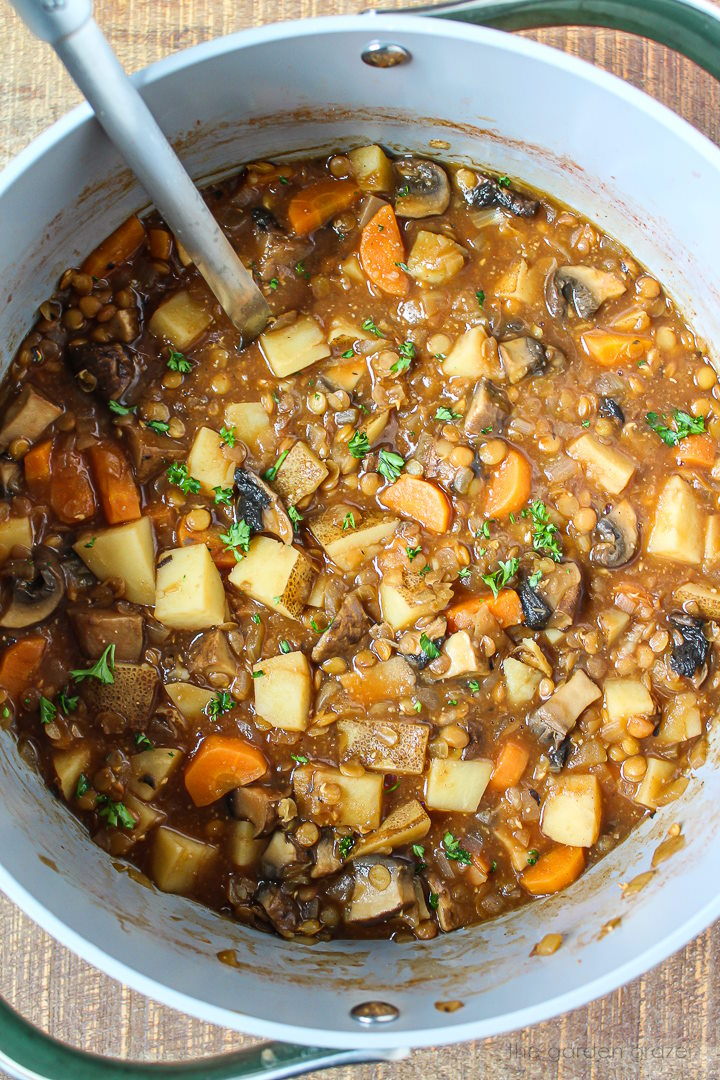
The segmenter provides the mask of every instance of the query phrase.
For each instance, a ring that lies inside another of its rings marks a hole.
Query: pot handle
[[[407,1055],[407,1051],[336,1050],[272,1042],[235,1053],[171,1065],[150,1062],[134,1063],[94,1055],[68,1046],[54,1039],[29,1023],[0,998],[0,1068],[18,1080],[57,1080],[60,1076],[76,1080],[278,1080],[349,1064],[399,1060]]]
[[[616,0],[457,0],[453,2],[418,7],[374,10],[376,16],[402,12],[477,24],[505,30],[519,30],[568,25],[600,27],[630,32],[667,46],[683,54],[720,80],[720,11],[705,0]]]

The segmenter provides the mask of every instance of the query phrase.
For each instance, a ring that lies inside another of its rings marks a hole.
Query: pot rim
[[[297,1027],[210,1004],[135,970],[65,924],[0,864],[0,889],[46,932],[87,962],[136,991],[199,1019],[256,1037],[338,1049],[378,1049],[419,1048],[493,1036],[538,1023],[603,996],[654,967],[701,932],[720,915],[720,894],[643,952],[579,987],[548,998],[544,1002],[491,1018],[454,1023],[428,1030],[368,1031],[327,1030],[321,1027]],[[562,68],[577,80],[594,85],[655,120],[699,153],[720,176],[720,149],[711,140],[663,104],[614,75],[555,48],[499,30],[411,14],[385,14],[372,12],[359,15],[324,16],[305,20],[292,20],[246,29],[190,47],[156,61],[131,76],[140,90],[213,57],[299,36],[318,36],[354,32],[372,37],[417,34],[453,39],[463,38]],[[56,144],[94,118],[90,105],[80,104],[29,143],[0,173],[0,198],[28,169]]]

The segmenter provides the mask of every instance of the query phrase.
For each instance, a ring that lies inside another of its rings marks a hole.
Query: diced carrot
[[[492,593],[476,595],[452,605],[446,612],[448,627],[452,632],[472,628],[478,611],[481,607],[486,606],[502,628],[523,624],[523,613],[519,595],[512,589],[501,589],[496,599]]]
[[[148,248],[151,255],[154,259],[165,260],[169,260],[172,249],[172,235],[165,229],[155,227],[148,230]]]
[[[430,531],[440,535],[449,529],[452,518],[452,506],[446,494],[434,484],[418,477],[404,474],[381,494],[380,501],[388,508],[413,519]]]
[[[622,363],[639,359],[647,349],[651,347],[653,341],[649,338],[635,333],[623,333],[603,331],[597,327],[581,335],[581,342],[589,358],[602,366],[611,367],[616,366]]]
[[[521,510],[530,497],[532,473],[530,463],[519,450],[511,448],[492,477],[487,488],[484,511],[487,517],[502,517]]]
[[[397,296],[404,296],[409,292],[410,282],[406,272],[400,267],[405,261],[405,249],[393,208],[388,204],[380,209],[362,230],[360,246],[360,257],[363,268],[371,282],[387,293]]]
[[[200,531],[191,530],[188,526],[184,517],[176,528],[176,546],[184,546],[202,543],[207,547],[216,566],[222,570],[228,570],[233,568],[237,562],[232,550],[226,547],[220,538],[219,529],[211,529]]]
[[[297,235],[307,235],[324,225],[334,216],[348,209],[356,199],[359,193],[356,184],[352,181],[326,179],[318,182],[300,191],[292,197],[288,205],[288,218],[293,232]]]
[[[676,449],[676,458],[679,465],[697,468],[713,468],[717,454],[717,446],[709,433],[689,435],[680,441]]]
[[[88,255],[81,267],[82,271],[96,278],[104,277],[108,271],[127,260],[140,246],[145,240],[145,229],[141,221],[134,214],[122,224]]]
[[[533,895],[546,895],[560,891],[575,881],[583,871],[585,866],[585,855],[583,847],[557,846],[540,856],[535,864],[526,868],[521,875],[520,882],[525,889]]]
[[[51,463],[50,503],[56,515],[66,524],[75,524],[93,517],[97,509],[94,491],[85,461],[81,453],[72,447],[65,447],[54,451]]]
[[[39,635],[24,637],[6,648],[0,661],[0,686],[4,687],[17,703],[22,694],[31,686],[37,668],[44,654],[47,644],[46,639]]]
[[[500,749],[488,786],[490,790],[499,791],[504,791],[516,785],[521,779],[529,760],[529,752],[525,746],[518,741],[512,739],[505,742]]]
[[[94,477],[99,493],[105,517],[109,524],[119,524],[136,520],[141,516],[140,496],[129,463],[122,452],[110,443],[95,443],[90,447],[89,452]]]
[[[214,734],[204,739],[185,772],[185,786],[196,806],[207,806],[221,798],[236,787],[249,784],[263,776],[267,770],[267,762],[261,751],[251,743],[239,737]]]
[[[48,439],[32,447],[23,458],[23,464],[26,484],[31,495],[34,499],[45,501],[49,498],[51,475],[51,456],[53,444],[53,439]]]

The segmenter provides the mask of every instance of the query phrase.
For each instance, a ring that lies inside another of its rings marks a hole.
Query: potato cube
[[[203,873],[218,853],[215,847],[180,833],[166,826],[161,826],[155,833],[150,865],[150,875],[160,890],[167,892],[185,894],[192,891]]]
[[[155,618],[167,628],[186,630],[199,630],[222,624],[225,620],[226,601],[222,580],[208,549],[204,544],[194,544],[164,552],[159,559],[157,570]]]
[[[602,612],[598,618],[598,625],[605,635],[608,645],[612,645],[619,638],[630,622],[630,615],[627,613],[615,607],[611,607]]]
[[[373,144],[352,150],[348,153],[353,170],[355,180],[360,190],[366,192],[388,192],[392,190],[394,181],[392,163],[380,146]]]
[[[174,682],[163,685],[168,696],[185,720],[195,724],[199,723],[205,714],[205,709],[214,696],[214,692],[187,682]]]
[[[295,769],[293,775],[293,793],[301,815],[313,821],[320,826],[341,825],[364,832],[379,828],[381,816],[383,775],[369,771],[358,777],[345,776],[338,768],[308,764]],[[341,796],[337,800],[338,788]]]
[[[705,516],[690,485],[677,474],[667,480],[659,496],[654,520],[647,545],[647,553],[651,555],[690,565],[699,565],[703,560],[705,533]]]
[[[567,454],[582,465],[589,481],[599,486],[609,493],[615,495],[620,494],[631,480],[637,466],[626,454],[602,443],[591,435],[587,434],[577,439],[567,447]]]
[[[604,686],[604,706],[610,723],[626,723],[632,716],[641,716],[648,717],[655,713],[656,707],[651,695],[641,680],[632,678],[608,678]]]
[[[337,720],[338,748],[342,760],[357,759],[367,768],[382,772],[389,772],[399,775],[420,775],[424,770],[426,749],[430,730],[428,726],[404,721],[343,719]]]
[[[229,577],[231,583],[253,599],[272,610],[277,611],[291,619],[298,619],[310,595],[314,576],[313,564],[301,550],[264,536],[258,536],[251,541],[248,553],[231,571]]]
[[[62,414],[63,409],[54,404],[41,395],[30,385],[26,385],[16,399],[12,401],[6,409],[0,429],[0,451],[4,451],[15,438],[27,439],[31,445],[38,440],[50,424]]]
[[[431,761],[426,783],[425,804],[430,809],[451,812],[472,813],[476,812],[491,776],[494,764],[486,759],[469,760],[437,759]]]
[[[377,830],[358,842],[352,850],[350,857],[351,859],[402,846],[415,843],[424,838],[430,830],[431,820],[418,800],[414,799],[393,810]]]
[[[455,342],[442,365],[442,371],[445,376],[477,380],[484,376],[488,377],[495,374],[494,367],[491,363],[485,348],[488,336],[483,326],[478,325],[470,328],[460,337]]]
[[[253,827],[251,823],[246,821],[236,821],[229,824],[226,842],[226,849],[229,860],[236,866],[242,868],[248,868],[254,866],[260,859],[269,844],[266,838],[253,838]]]
[[[200,335],[205,331],[212,321],[212,315],[209,309],[209,304],[190,296],[186,290],[180,290],[158,306],[149,321],[148,328],[154,336],[168,341],[177,350],[186,351]]]
[[[714,566],[720,563],[720,514],[715,514],[708,517],[705,536],[704,553],[704,563]]]
[[[313,494],[328,475],[329,470],[316,454],[305,443],[298,441],[290,449],[289,453],[278,469],[272,486],[287,505],[296,505],[309,495]]]
[[[657,809],[665,787],[671,782],[675,773],[675,764],[670,761],[653,757],[647,757],[647,769],[633,799],[641,805],[652,810]]]
[[[225,424],[230,428],[234,428],[236,436],[251,449],[255,450],[265,437],[270,435],[273,430],[268,415],[261,402],[229,403],[225,409]]]
[[[253,667],[254,704],[257,715],[277,729],[289,731],[304,731],[307,726],[311,701],[311,674],[307,659],[302,652],[297,651],[286,654],[282,653],[259,661]]]
[[[378,552],[382,543],[394,533],[398,524],[398,518],[379,511],[364,512],[353,506],[337,505],[322,512],[309,522],[310,531],[326,553],[328,558],[343,570],[348,572],[355,569]]]
[[[436,233],[421,229],[418,233],[407,261],[408,271],[415,280],[427,285],[442,285],[456,275],[464,266],[466,255],[464,249],[449,237],[441,233]]]
[[[182,751],[175,747],[155,747],[133,755],[130,759],[131,776],[128,782],[128,789],[138,798],[147,802],[151,801],[167,783],[168,779],[180,764],[184,756]]]
[[[319,323],[310,315],[304,315],[288,326],[270,330],[260,336],[259,343],[265,358],[274,375],[283,378],[299,371],[329,356],[330,351]]]
[[[426,586],[423,578],[418,574],[405,571],[401,580],[397,581],[384,579],[379,586],[379,596],[383,618],[396,633],[415,625],[419,618],[435,613],[447,606],[447,597],[441,592],[436,592]]]
[[[0,565],[5,562],[13,548],[20,547],[31,550],[33,546],[33,531],[30,517],[9,517],[0,523]]]
[[[702,719],[695,692],[685,692],[677,695],[666,705],[663,711],[663,718],[656,736],[656,743],[663,746],[676,744],[701,735],[703,730]]]
[[[78,782],[81,774],[89,771],[91,759],[91,749],[86,741],[77,746],[55,752],[53,756],[53,764],[57,777],[60,790],[64,798],[68,802],[76,796]]]
[[[215,487],[232,488],[236,463],[228,454],[219,433],[208,427],[201,427],[196,434],[187,461],[189,475],[198,480],[204,493],[212,496]]]
[[[557,779],[542,803],[541,830],[546,837],[564,845],[574,847],[590,847],[595,844],[600,834],[602,811],[602,791],[597,777],[591,774],[573,775]]]
[[[447,679],[467,674],[488,671],[488,666],[486,658],[478,653],[467,631],[460,630],[448,637],[442,648],[442,653],[450,659],[450,667],[443,673],[442,678]]]
[[[323,372],[323,378],[335,389],[342,389],[349,393],[354,391],[367,369],[366,361],[359,356],[339,362],[328,367]]]
[[[112,577],[119,577],[125,581],[125,598],[133,603],[149,606],[155,604],[155,540],[151,521],[148,516],[129,523],[82,534],[73,546],[74,550],[100,582]]]
[[[540,671],[512,657],[508,657],[504,660],[502,665],[508,704],[513,705],[521,705],[530,702],[534,697],[543,675]]]

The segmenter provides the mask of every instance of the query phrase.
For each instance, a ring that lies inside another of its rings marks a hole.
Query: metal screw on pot
[[[366,1026],[390,1023],[398,1019],[400,1014],[399,1009],[395,1006],[386,1002],[370,1001],[355,1005],[350,1012],[350,1016],[359,1023]]]
[[[363,51],[361,55],[363,62],[369,66],[381,68],[390,68],[408,63],[413,58],[408,49],[400,45],[392,43],[382,43],[378,41],[372,41]]]

